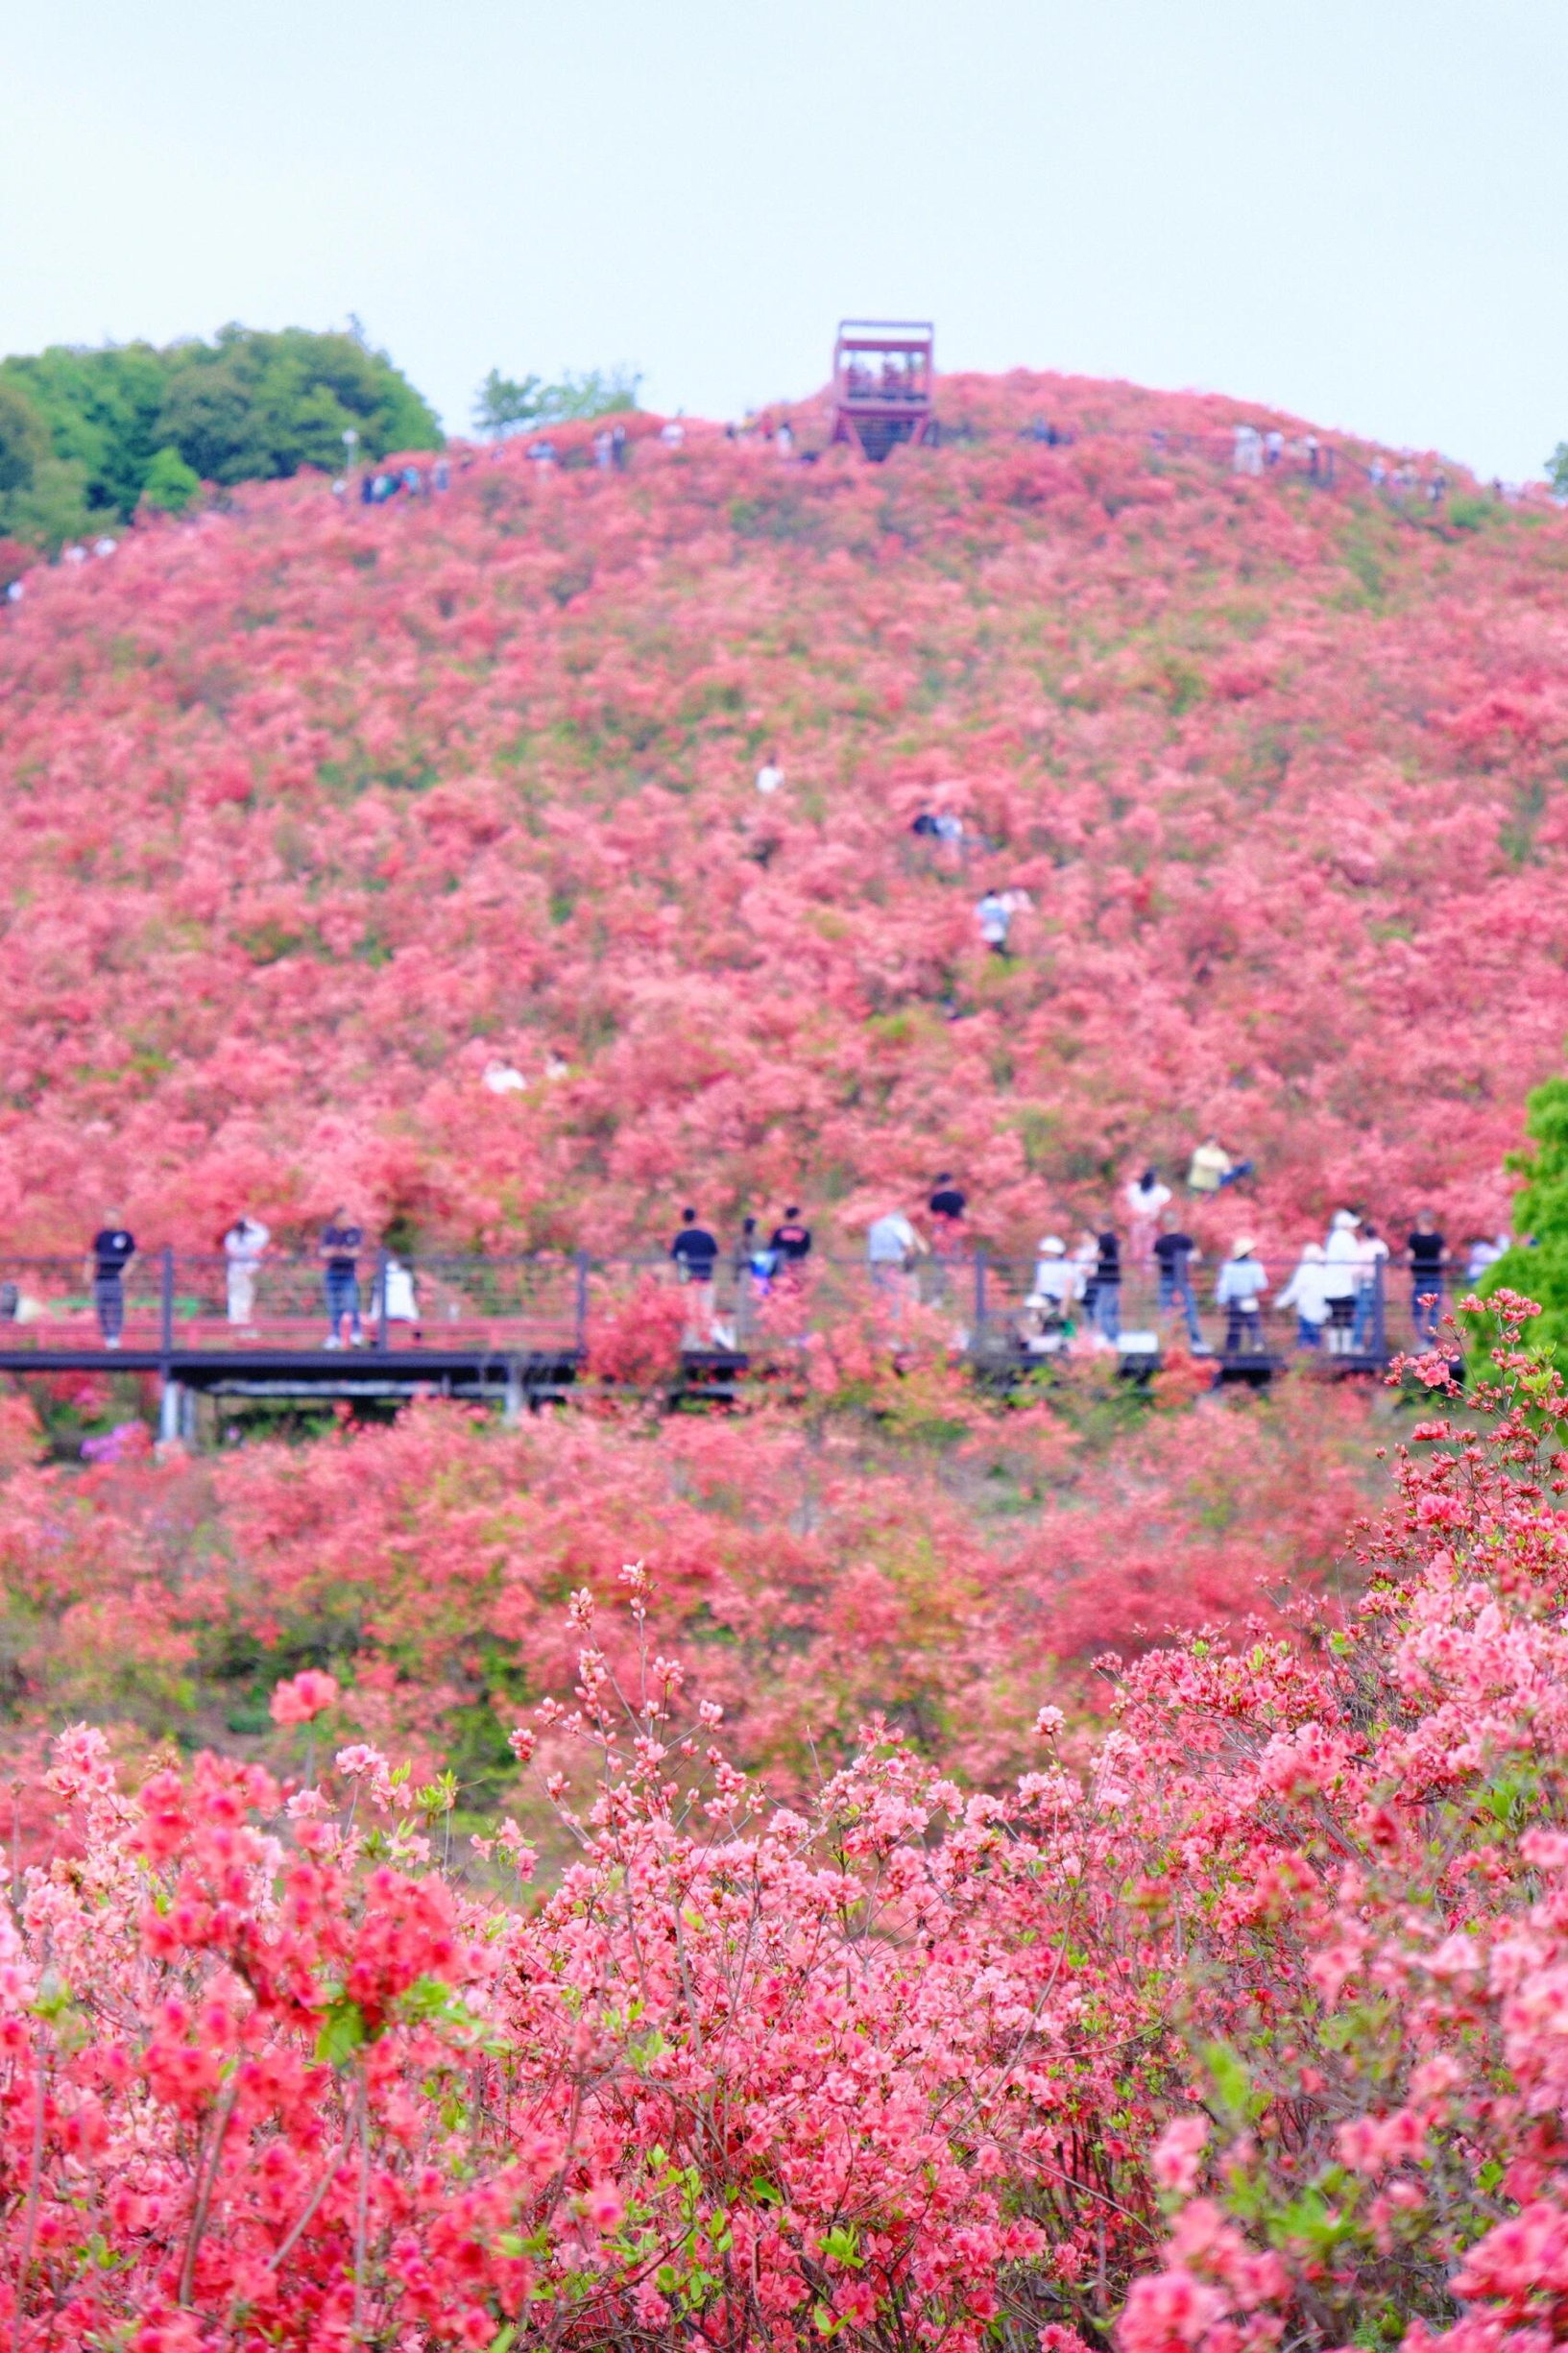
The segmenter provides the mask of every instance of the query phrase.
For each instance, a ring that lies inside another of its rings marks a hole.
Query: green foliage
[[[157,451],[149,466],[141,488],[140,504],[163,513],[182,514],[201,493],[200,477],[172,446]]]
[[[1479,1288],[1484,1298],[1505,1287],[1539,1302],[1544,1313],[1530,1325],[1527,1338],[1536,1351],[1555,1350],[1560,1363],[1568,1360],[1568,1079],[1556,1076],[1532,1092],[1527,1100],[1527,1131],[1536,1149],[1517,1163],[1528,1180],[1513,1203],[1515,1231],[1532,1237],[1534,1247],[1514,1246],[1487,1271]]]
[[[547,383],[534,374],[519,379],[508,378],[493,368],[476,393],[472,417],[477,431],[495,441],[531,425],[585,420],[636,410],[641,374],[623,366],[564,373],[559,382]]]
[[[159,442],[172,445],[203,478],[222,483],[292,474],[308,464],[331,471],[343,463],[345,431],[358,432],[361,453],[375,459],[393,451],[439,447],[443,438],[433,412],[384,354],[371,351],[355,333],[315,334],[299,328],[260,334],[233,325],[221,330],[213,346],[196,342],[171,348],[169,378],[158,418]]]
[[[229,325],[210,343],[189,339],[159,350],[144,343],[90,349],[56,348],[0,362],[0,531],[54,549],[67,538],[129,519],[142,502],[163,511],[183,511],[205,479],[220,483],[291,475],[305,465],[336,470],[345,462],[345,431],[356,433],[359,453],[370,460],[405,449],[440,447],[442,438],[436,415],[384,354],[370,348],[358,331],[322,334],[297,328],[266,333]]]
[[[1546,462],[1547,478],[1555,490],[1562,495],[1568,496],[1568,441],[1559,441]]]

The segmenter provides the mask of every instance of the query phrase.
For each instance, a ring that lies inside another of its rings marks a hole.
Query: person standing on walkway
[[[136,1245],[120,1209],[113,1207],[105,1210],[102,1226],[93,1239],[90,1266],[94,1304],[104,1347],[113,1351],[120,1348],[124,1319],[124,1277],[136,1253]]]
[[[253,1322],[255,1285],[260,1260],[271,1237],[268,1225],[243,1212],[224,1234],[222,1247],[226,1257],[227,1305],[228,1321],[232,1327],[250,1327]]]
[[[768,1246],[773,1254],[781,1276],[798,1282],[812,1247],[812,1231],[803,1222],[799,1204],[788,1204],[785,1209],[784,1221],[772,1231]]]
[[[1412,1323],[1417,1344],[1431,1345],[1436,1343],[1443,1297],[1444,1272],[1450,1258],[1445,1240],[1431,1211],[1421,1211],[1408,1239],[1407,1259],[1412,1277]]]
[[[1328,1353],[1342,1356],[1352,1351],[1354,1314],[1360,1280],[1359,1216],[1345,1208],[1334,1212],[1325,1250],[1324,1293],[1328,1308]]]
[[[1096,1328],[1102,1338],[1113,1346],[1119,1343],[1121,1331],[1121,1293],[1122,1274],[1120,1242],[1115,1230],[1106,1229],[1098,1234],[1094,1282],[1094,1317]]]
[[[1183,1315],[1189,1338],[1194,1353],[1205,1348],[1190,1272],[1201,1257],[1191,1236],[1182,1229],[1175,1211],[1168,1211],[1161,1217],[1161,1230],[1154,1244],[1154,1259],[1158,1281],[1158,1307],[1161,1315],[1167,1315],[1179,1306]]]
[[[317,1256],[323,1268],[325,1297],[329,1329],[324,1346],[334,1350],[345,1346],[342,1329],[345,1317],[350,1322],[350,1345],[364,1346],[357,1262],[364,1246],[364,1230],[342,1202],[334,1210],[319,1240]]]
[[[713,1338],[714,1278],[720,1248],[714,1235],[699,1224],[695,1207],[688,1204],[683,1211],[681,1225],[670,1246],[669,1256],[675,1262],[680,1279],[689,1291],[684,1346],[711,1346]]]
[[[1325,1250],[1322,1245],[1311,1241],[1304,1246],[1300,1259],[1289,1285],[1276,1296],[1275,1306],[1281,1310],[1294,1309],[1297,1320],[1297,1348],[1319,1349],[1328,1315]]]
[[[1266,1272],[1253,1255],[1254,1244],[1250,1235],[1238,1238],[1216,1284],[1216,1302],[1228,1310],[1224,1352],[1231,1356],[1244,1352],[1262,1354],[1266,1348],[1259,1306],[1267,1285]]]
[[[1358,1284],[1351,1342],[1351,1353],[1361,1355],[1371,1349],[1376,1335],[1378,1299],[1384,1277],[1384,1268],[1389,1256],[1388,1249],[1369,1220],[1363,1222],[1358,1237]]]

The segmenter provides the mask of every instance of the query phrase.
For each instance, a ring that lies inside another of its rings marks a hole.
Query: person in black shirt
[[[364,1346],[356,1259],[364,1246],[363,1228],[351,1219],[347,1207],[340,1202],[321,1236],[317,1251],[324,1268],[324,1283],[329,1332],[325,1345],[330,1349],[343,1346],[342,1326],[346,1315],[350,1321],[351,1346]]]
[[[929,1210],[933,1216],[950,1221],[955,1225],[963,1218],[966,1207],[966,1196],[954,1183],[951,1172],[940,1172],[929,1201]]]
[[[1181,1229],[1174,1213],[1165,1213],[1153,1251],[1157,1272],[1159,1311],[1163,1316],[1179,1304],[1185,1319],[1189,1339],[1195,1350],[1203,1345],[1190,1271],[1200,1255],[1190,1235]]]
[[[112,1208],[105,1211],[103,1225],[93,1239],[91,1264],[94,1303],[105,1348],[119,1349],[124,1317],[123,1276],[135,1255],[136,1247],[133,1236],[127,1230],[122,1213]]]
[[[1119,1239],[1113,1229],[1099,1232],[1094,1277],[1094,1316],[1098,1332],[1113,1345],[1119,1341],[1121,1329],[1121,1271]]]
[[[1408,1239],[1408,1261],[1412,1276],[1412,1321],[1417,1343],[1434,1344],[1437,1339],[1443,1286],[1443,1271],[1449,1259],[1445,1237],[1437,1228],[1431,1211],[1420,1213]]]
[[[683,1209],[681,1227],[672,1243],[669,1254],[676,1262],[683,1280],[700,1283],[712,1282],[720,1248],[714,1236],[697,1223],[697,1212],[693,1206]]]
[[[787,1278],[798,1279],[800,1270],[812,1246],[811,1231],[802,1223],[799,1204],[786,1206],[784,1220],[773,1230],[769,1246],[775,1254],[781,1274]]]
[[[693,1291],[682,1343],[688,1348],[712,1346],[714,1298],[713,1278],[720,1247],[713,1235],[698,1224],[696,1208],[688,1205],[683,1210],[681,1226],[671,1245],[669,1254],[676,1264],[680,1279]]]

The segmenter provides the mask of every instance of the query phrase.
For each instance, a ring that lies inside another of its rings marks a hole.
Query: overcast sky
[[[1223,391],[1516,478],[1533,476],[1568,424],[1562,232],[1568,217],[1568,7],[1556,0],[56,0],[11,17],[0,158],[0,343],[7,349],[212,331],[220,323],[341,325],[353,312],[460,431],[481,376],[627,361],[643,369],[646,404],[721,417],[821,383],[840,313],[933,317],[940,367],[1033,366]]]

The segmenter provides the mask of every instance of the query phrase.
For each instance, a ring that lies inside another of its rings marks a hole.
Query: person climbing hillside
[[[1009,938],[1013,915],[1013,910],[1008,896],[1001,893],[993,885],[977,904],[975,913],[982,940],[992,953],[1006,959],[1010,954]]]

